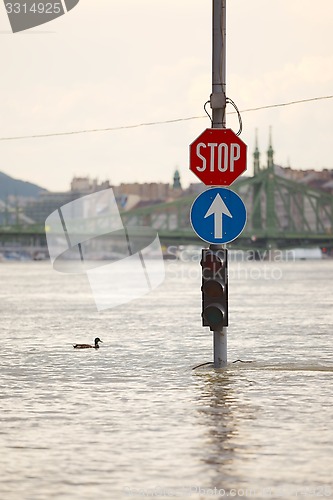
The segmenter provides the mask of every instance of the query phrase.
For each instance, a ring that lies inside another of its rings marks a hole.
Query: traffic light
[[[203,326],[209,326],[211,331],[222,331],[223,327],[228,325],[228,281],[227,258],[227,249],[214,250],[208,249],[202,249],[202,258],[201,262],[202,270],[202,322]]]

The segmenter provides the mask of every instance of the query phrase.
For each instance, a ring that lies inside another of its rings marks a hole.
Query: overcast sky
[[[211,0],[80,0],[79,4],[67,14],[51,22],[25,32],[12,34],[4,5],[0,4],[0,54],[2,63],[0,113],[0,138],[6,137],[124,126],[204,115],[203,107],[211,92]],[[333,63],[332,40],[333,1],[327,0],[227,0],[227,96],[234,100],[240,110],[244,109],[333,94]],[[67,190],[73,176],[91,176],[117,184],[121,182],[171,182],[175,168],[179,169],[184,187],[198,179],[188,169],[188,145],[211,123],[207,117],[183,122],[97,133],[20,140],[0,141],[0,170],[14,177],[34,182],[50,190]],[[262,162],[265,163],[270,124],[272,128],[276,163],[302,169],[332,168],[333,98],[286,107],[243,113],[243,139],[248,145],[248,171],[252,174],[252,155],[257,127]],[[227,126],[237,130],[238,124],[234,114],[227,117]]]

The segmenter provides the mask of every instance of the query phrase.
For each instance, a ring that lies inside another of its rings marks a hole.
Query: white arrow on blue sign
[[[191,208],[191,225],[196,234],[203,240],[212,244],[225,244],[237,238],[243,230],[246,223],[246,209],[243,202],[237,193],[226,188],[211,188],[201,193],[195,200]]]

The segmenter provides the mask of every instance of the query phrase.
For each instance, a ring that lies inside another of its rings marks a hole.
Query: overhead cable
[[[78,130],[63,132],[59,132],[43,134],[24,135],[20,136],[0,137],[0,141],[6,141],[26,139],[32,139],[50,137],[64,136],[91,133],[116,131],[120,130],[138,128],[142,127],[162,125],[175,123],[207,118],[207,116],[190,116],[192,117],[178,118],[160,121],[138,123],[138,124],[127,125],[112,127],[93,129]],[[327,96],[320,96],[306,99],[298,100],[275,104],[244,109],[239,111],[233,111],[226,113],[229,115],[256,111],[273,108],[283,107],[303,103],[328,99],[332,99],[333,95],[329,95]]]

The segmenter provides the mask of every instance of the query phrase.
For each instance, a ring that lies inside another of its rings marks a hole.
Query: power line
[[[89,129],[55,133],[41,134],[6,137],[0,137],[0,141],[5,141],[27,139],[32,139],[50,137],[74,135],[88,133],[92,133],[114,131],[144,127],[169,124],[194,120],[199,119],[208,118],[205,116],[190,116],[192,117],[179,118],[167,120],[151,122],[147,122],[136,124],[113,127],[94,129]],[[240,113],[252,112],[266,109],[282,107],[315,101],[328,99],[332,99],[333,95],[329,95],[327,96],[322,96],[299,100],[251,108],[240,110]],[[236,114],[236,111],[231,111],[226,114]]]
[[[281,107],[293,105],[303,103],[314,101],[329,99],[333,98],[333,94],[328,96],[322,96],[311,98],[301,100],[291,101],[289,102],[270,105],[253,108],[250,108],[239,111],[243,113],[248,112],[272,108]],[[230,114],[234,114],[237,112],[233,112],[231,113],[227,113]]]

